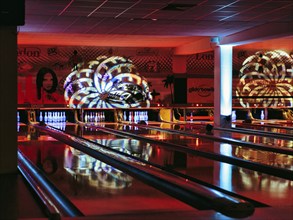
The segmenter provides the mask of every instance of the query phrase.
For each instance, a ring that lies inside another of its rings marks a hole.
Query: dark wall
[[[174,81],[174,104],[186,104],[187,102],[187,78],[175,78]]]

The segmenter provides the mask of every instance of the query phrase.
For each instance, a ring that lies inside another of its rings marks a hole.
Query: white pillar
[[[214,52],[214,61],[215,59],[214,68],[214,90],[215,88],[214,95],[214,123],[215,127],[231,127],[232,102],[232,46],[228,45],[221,45],[215,47]]]
[[[0,78],[1,76],[0,85],[0,104],[1,106],[0,111],[0,174],[17,173],[17,26],[0,26]]]

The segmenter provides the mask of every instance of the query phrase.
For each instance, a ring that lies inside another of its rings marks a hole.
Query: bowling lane
[[[264,121],[257,121],[250,123],[240,123],[238,122],[234,123],[236,129],[237,128],[242,128],[258,130],[263,131],[271,132],[275,132],[280,134],[284,134],[293,135],[293,124],[288,124],[282,123],[284,124],[278,123],[274,123],[274,121],[272,120],[268,120]]]
[[[231,129],[230,136],[236,139],[240,140],[257,144],[260,143],[265,144],[269,146],[280,147],[290,148],[293,149],[293,134],[289,134],[287,133],[285,134],[280,131],[283,129],[277,128],[262,129],[256,128],[258,129],[253,129],[253,127],[246,126],[240,129],[236,128],[235,129]],[[222,135],[226,133],[226,129],[217,129],[220,131],[218,135]]]
[[[218,145],[218,142],[215,142],[206,138],[187,136],[186,131],[190,131],[194,134],[200,134],[200,129],[193,129],[193,127],[189,127],[185,128],[185,133],[171,133],[171,131],[175,131],[171,128],[180,128],[170,124],[170,129],[166,131],[160,129],[154,130],[144,126],[142,127],[133,125],[109,124],[105,127],[112,129],[119,130],[128,131],[135,135],[139,135],[143,136],[147,138],[154,139],[161,141],[165,143],[169,143],[177,145],[181,145],[190,149],[227,156],[246,160],[276,167],[286,168],[287,169],[292,170],[293,158],[291,155],[287,155],[282,153],[276,153],[274,152],[257,150],[249,147],[236,145],[231,145],[233,152],[231,155],[226,154],[226,153],[221,151],[221,149]],[[164,129],[166,129],[166,125],[163,125]],[[85,129],[94,129],[89,127]],[[247,151],[248,153],[249,156],[247,156]]]
[[[23,125],[19,127],[18,146],[21,151],[40,169],[46,174],[47,178],[55,184],[86,216],[105,215],[110,215],[130,213],[134,214],[139,212],[151,214],[152,213],[175,213],[181,213],[184,217],[184,213],[192,213],[196,214],[197,210],[153,188],[130,176],[73,148],[56,140],[32,127]],[[104,139],[111,139],[111,136],[105,135]],[[69,127],[76,129],[75,125],[70,124]],[[62,128],[67,127],[66,124],[62,124]]]
[[[274,130],[270,129],[272,133],[257,133],[257,129],[255,130],[249,130],[249,133],[244,130],[240,132],[235,129],[214,129],[213,134],[218,137],[222,137],[231,138],[238,140],[252,143],[257,144],[264,144],[270,146],[283,148],[288,148],[293,149],[293,139],[290,134],[286,135],[285,139],[281,137],[278,138],[278,127]],[[150,125],[154,127],[185,132],[190,132],[194,134],[200,134],[206,132],[206,125],[208,125],[204,123],[200,124],[193,123],[183,124],[176,124],[164,123],[162,124],[154,123]],[[274,137],[271,137],[273,133]]]
[[[142,158],[151,162],[179,172],[220,188],[240,194],[270,205],[281,205],[284,199],[291,203],[293,198],[291,189],[280,187],[272,188],[269,184],[278,185],[292,184],[292,181],[287,180],[229,164],[216,161],[201,157],[194,154],[184,153],[179,150],[175,150],[161,144],[156,144],[132,138],[123,137],[110,133],[106,134],[100,130],[89,126],[83,128],[79,126],[70,127],[66,126],[66,132],[72,133],[80,131],[76,133],[86,138],[105,145]],[[242,147],[233,146],[225,143],[219,143],[200,138],[192,138],[187,136],[149,129],[144,129],[131,125],[132,126],[117,124],[104,124],[101,126],[114,129],[128,131],[133,134],[137,134],[154,139],[182,145],[194,149],[212,152],[232,157],[237,157],[249,161],[260,162],[267,165],[284,168],[292,170],[292,158],[286,155],[272,154],[269,152],[256,151]],[[261,190],[256,188],[256,183],[262,185]]]

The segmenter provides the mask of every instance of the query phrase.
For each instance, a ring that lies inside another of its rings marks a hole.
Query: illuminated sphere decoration
[[[109,57],[105,56],[101,56],[88,63],[88,68],[72,71],[67,77],[64,83],[64,95],[67,105],[71,108],[118,108],[141,107],[149,107],[152,98],[147,81],[144,77],[140,76],[131,60],[118,56],[113,56]]]
[[[236,95],[239,97],[240,103],[243,107],[258,106],[267,107],[272,106],[293,107],[293,60],[291,56],[285,52],[280,50],[273,50],[275,51],[262,52],[258,52],[253,55],[248,57],[243,63],[242,67],[240,70],[240,79],[237,86]]]

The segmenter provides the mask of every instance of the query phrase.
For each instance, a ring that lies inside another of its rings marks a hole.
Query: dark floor
[[[0,177],[0,219],[6,220],[11,219],[39,219],[46,218],[45,214],[40,207],[25,181],[20,174],[1,174]]]
[[[22,220],[35,219],[33,220],[49,219],[44,213],[41,208],[37,203],[35,198],[32,193],[28,188],[24,180],[20,174],[2,174],[0,177],[0,220],[20,219]],[[203,211],[193,210],[195,211],[187,210],[173,210],[163,211],[165,210],[150,211],[144,210],[146,211],[128,212],[123,212],[114,214],[110,214],[81,217],[72,218],[70,217],[62,217],[62,219],[88,220],[92,220],[96,219],[101,220],[119,220],[123,219],[128,220],[132,220],[137,219],[144,220],[150,219],[154,220],[191,219],[202,220],[209,219],[226,220],[233,219],[211,210]],[[289,220],[293,219],[293,204],[285,204],[279,207],[274,207],[256,208],[253,216],[243,219],[252,220]],[[124,204],[120,205],[124,207]]]

